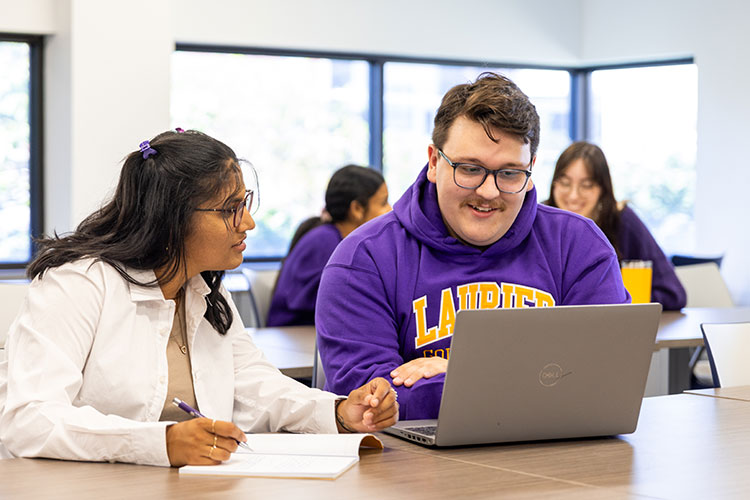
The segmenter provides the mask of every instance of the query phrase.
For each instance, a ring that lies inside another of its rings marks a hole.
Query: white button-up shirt
[[[167,395],[168,375],[166,348],[174,316],[174,301],[165,299],[159,287],[144,287],[128,283],[110,264],[86,259],[47,270],[43,278],[32,281],[25,303],[9,331],[6,362],[0,363],[0,440],[15,456],[169,465],[165,438],[167,422],[158,422]],[[196,400],[202,414],[214,419],[232,421],[246,432],[288,431],[318,433],[337,433],[334,415],[335,395],[309,388],[281,374],[252,342],[227,291],[221,289],[232,309],[234,321],[226,335],[220,335],[203,317],[209,288],[199,274],[186,285],[186,323]],[[127,270],[140,283],[154,280],[154,272]]]

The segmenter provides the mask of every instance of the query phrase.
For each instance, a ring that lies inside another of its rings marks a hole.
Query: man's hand
[[[339,432],[371,432],[378,431],[395,424],[398,420],[398,404],[396,400],[397,396],[388,381],[383,378],[378,377],[350,393],[347,399],[338,404],[336,408],[336,418]]]
[[[430,378],[446,371],[448,362],[447,360],[436,356],[437,357],[418,358],[410,361],[394,369],[390,374],[393,379],[393,384],[397,386],[403,385],[406,387],[410,387],[419,380],[423,378]]]
[[[166,428],[166,442],[169,461],[172,466],[193,465],[214,465],[229,459],[231,455],[238,447],[237,441],[246,442],[246,436],[236,425],[230,422],[213,420],[208,418],[197,418],[171,425]]]

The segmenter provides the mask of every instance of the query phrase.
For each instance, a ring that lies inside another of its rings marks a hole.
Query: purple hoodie
[[[625,206],[620,215],[620,224],[618,232],[618,243],[622,259],[651,260],[653,273],[652,284],[652,301],[662,303],[664,310],[678,310],[685,306],[687,299],[685,290],[676,275],[673,267],[657,243],[644,224],[630,207]]]
[[[308,325],[314,325],[314,317],[316,300],[321,274],[328,260],[336,247],[342,240],[341,234],[334,224],[324,224],[312,229],[302,236],[286,258],[281,268],[268,313],[267,326]]]
[[[391,381],[389,373],[402,364],[418,357],[449,356],[455,312],[460,309],[614,303],[628,303],[630,299],[623,285],[616,255],[605,236],[592,221],[572,213],[537,204],[535,188],[528,192],[517,218],[504,236],[484,250],[465,245],[449,235],[439,210],[435,185],[427,180],[425,166],[415,182],[394,206],[394,210],[358,228],[337,247],[323,272],[316,310],[317,340],[327,381],[325,389],[344,395],[378,375]],[[411,387],[397,386],[401,419],[437,418],[444,379],[444,374],[420,380]]]

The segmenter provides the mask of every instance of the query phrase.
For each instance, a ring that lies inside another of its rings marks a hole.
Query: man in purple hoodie
[[[534,106],[515,84],[505,77],[485,72],[473,83],[454,86],[444,97],[436,115],[432,141],[428,148],[428,164],[390,212],[358,228],[337,247],[323,272],[316,312],[318,343],[327,381],[326,390],[345,394],[376,376],[390,377],[398,393],[401,419],[437,418],[456,314],[458,310],[630,302],[630,297],[624,289],[616,256],[606,237],[591,220],[572,213],[537,204],[536,190],[530,178],[539,141],[539,118]]]

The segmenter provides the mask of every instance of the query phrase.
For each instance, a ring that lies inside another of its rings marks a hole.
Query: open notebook
[[[218,465],[198,466],[185,466],[179,469],[180,474],[291,478],[308,478],[335,479],[355,464],[359,459],[359,447],[382,449],[383,443],[372,434],[247,434],[248,444],[252,451],[239,448],[228,461]]]

